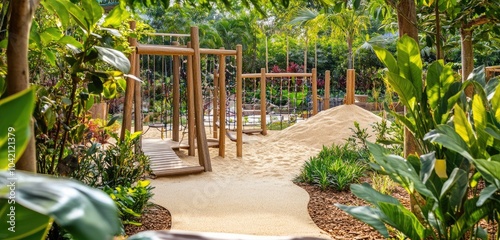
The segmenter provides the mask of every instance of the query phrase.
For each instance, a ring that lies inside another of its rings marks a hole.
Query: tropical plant
[[[101,191],[93,189],[75,181],[66,180],[40,175],[32,175],[16,169],[15,164],[25,149],[30,135],[29,127],[31,116],[34,106],[34,89],[29,89],[1,100],[0,101],[0,112],[9,113],[0,119],[0,179],[0,227],[5,230],[0,233],[0,239],[44,239],[52,224],[57,224],[67,230],[73,237],[81,239],[111,239],[114,235],[119,233],[119,222],[117,218],[117,210],[113,202],[106,194]],[[103,221],[92,221],[98,219]]]
[[[323,148],[318,155],[309,159],[304,165],[299,176],[294,181],[303,182],[310,184],[319,186],[323,190],[330,188],[340,191],[346,190],[350,184],[357,182],[361,176],[363,176],[366,169],[366,161],[365,156],[360,155],[356,146],[348,143],[342,145],[333,145],[330,147],[323,146]]]
[[[422,74],[418,67],[420,60],[416,55],[408,54],[400,50],[398,45],[398,56],[407,56],[396,61],[389,60],[388,68],[401,68],[403,77],[393,74],[388,77],[402,81],[396,91],[405,94],[405,104],[412,111],[425,108],[435,110],[431,113],[421,112],[420,120],[408,113],[412,118],[399,117],[408,126],[432,127],[428,133],[422,133],[417,140],[425,154],[409,155],[407,159],[391,154],[379,144],[367,143],[374,160],[370,164],[374,169],[388,176],[407,191],[412,201],[412,211],[408,210],[396,198],[376,191],[369,184],[351,185],[351,191],[357,196],[367,201],[373,206],[346,206],[337,204],[338,207],[375,228],[385,237],[390,237],[386,225],[393,227],[411,239],[488,239],[488,233],[479,225],[481,221],[488,220],[498,228],[500,217],[500,190],[500,174],[498,170],[500,159],[500,106],[499,102],[500,88],[496,79],[486,83],[481,70],[476,70],[472,78],[450,93],[455,77],[440,67],[440,61],[431,64],[427,73],[427,86],[414,87],[419,83],[405,82],[409,75],[418,80],[418,74]],[[473,85],[475,92],[470,102],[458,96],[464,96],[468,85]],[[420,88],[424,89],[423,97],[417,97]],[[379,57],[384,56],[381,51],[376,53]],[[492,238],[497,239],[499,235],[498,231]],[[406,47],[413,45],[410,41]],[[403,38],[399,43],[407,41]],[[426,126],[421,123],[431,123]]]
[[[150,186],[150,182],[147,180],[141,180],[132,186],[117,186],[113,188],[105,187],[104,190],[113,199],[116,204],[118,208],[122,224],[142,225],[139,221],[142,214],[144,210],[149,203],[149,201],[153,195],[152,190],[154,187]]]
[[[411,133],[415,139],[418,153],[428,153],[435,150],[438,157],[442,157],[441,146],[424,140],[424,136],[437,125],[446,123],[451,117],[450,112],[455,103],[463,96],[460,91],[461,87],[461,83],[455,79],[455,75],[450,64],[445,65],[442,61],[437,61],[431,64],[428,69],[425,83],[423,80],[423,66],[418,45],[416,41],[407,36],[403,36],[397,43],[397,61],[389,51],[374,45],[374,50],[378,57],[387,69],[386,76],[384,80],[388,86],[398,94],[399,100],[406,108],[406,114],[400,114],[386,106],[386,110],[405,126]]]

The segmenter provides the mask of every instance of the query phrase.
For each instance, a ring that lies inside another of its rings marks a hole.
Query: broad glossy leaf
[[[450,65],[446,65],[441,61],[436,61],[430,65],[427,74],[426,93],[430,107],[433,111],[436,119],[438,123],[445,123],[448,114],[452,105],[445,104],[451,95],[453,95],[457,93],[459,89],[449,88],[455,83],[454,73]],[[444,122],[442,114],[444,116]]]
[[[455,131],[451,126],[445,125],[438,125],[436,128],[425,135],[424,140],[428,140],[432,142],[441,144],[444,147],[454,151],[460,154],[472,162],[473,158],[469,153],[469,149],[467,145],[464,141]]]
[[[449,177],[445,182],[441,190],[440,199],[447,198],[449,203],[453,209],[460,209],[463,199],[468,189],[468,177],[467,172],[459,168],[455,168],[452,172]]]
[[[403,206],[389,203],[380,203],[380,207],[379,207],[381,211],[391,223],[390,225],[397,229],[405,235],[411,239],[426,239],[427,235],[425,227],[422,225],[414,214]]]
[[[39,239],[45,239],[49,226],[50,228],[51,219],[47,216],[34,211],[23,206],[15,203],[15,197],[11,199],[7,198],[0,198],[0,227],[3,231],[0,231],[0,239],[7,240]]]
[[[0,170],[6,170],[20,158],[26,147],[31,135],[30,123],[34,107],[34,99],[35,93],[33,88],[28,89],[0,100],[0,111],[3,115],[0,119]]]
[[[491,104],[492,110],[496,119],[496,121],[500,123],[500,87],[497,87],[493,97],[491,99]]]
[[[401,77],[407,80],[411,83],[415,90],[417,101],[421,100],[421,95],[423,90],[422,75],[422,63],[420,50],[417,42],[412,38],[406,35],[405,34],[397,43],[397,51],[398,57],[397,61]]]
[[[476,206],[480,207],[481,206],[496,192],[499,190],[494,184],[491,184],[489,185],[480,191],[479,198],[477,202]]]
[[[88,20],[87,12],[83,10],[79,7],[73,3],[68,0],[59,0],[59,1],[63,6],[69,14],[81,28],[88,32],[91,30],[90,27]]]
[[[118,85],[120,88],[121,89],[124,91],[126,90],[126,80],[123,78],[118,78],[116,81]]]
[[[335,206],[346,212],[354,217],[376,229],[380,234],[387,238],[390,236],[385,225],[382,219],[383,219],[379,210],[377,209],[366,206],[347,206],[339,204],[335,204]]]
[[[57,41],[59,43],[69,47],[74,53],[78,53],[82,52],[83,46],[81,43],[71,36],[66,35]],[[70,47],[71,46],[73,47]]]
[[[482,66],[480,67],[475,68],[467,78],[467,80],[472,80],[480,84],[481,88],[484,88],[486,85],[486,83],[485,68]]]
[[[472,106],[472,111],[475,129],[485,129],[487,124],[487,113],[485,105],[481,97],[473,97]]]
[[[500,162],[496,161],[491,161],[480,159],[475,159],[474,162],[477,168],[485,178],[488,182],[489,180],[492,184],[496,182],[491,182],[493,180],[488,178],[484,175],[489,175],[493,177],[495,179],[500,179]],[[500,186],[496,186],[499,187],[500,187]]]
[[[110,26],[117,27],[119,26],[126,20],[130,17],[130,13],[120,4],[112,9],[107,15],[104,21],[103,26]]]
[[[457,221],[451,228],[450,233],[450,239],[459,239],[463,237],[465,233],[473,228],[480,220],[485,218],[488,214],[493,212],[495,208],[498,210],[498,207],[493,206],[495,204],[487,203],[479,207],[477,205],[477,198],[473,198],[465,201],[464,206],[465,211]]]
[[[389,51],[383,48],[377,46],[373,46],[373,49],[378,58],[384,65],[384,66],[388,68],[389,72],[399,74],[399,71],[396,59],[393,56]]]
[[[103,94],[105,98],[112,99],[116,96],[117,92],[117,84],[111,81],[108,81],[104,83]]]
[[[383,194],[375,190],[367,183],[362,183],[364,184],[353,184],[350,186],[351,192],[360,198],[378,207],[378,203],[381,202],[387,202],[395,204],[400,204],[398,200],[393,197],[389,195]]]
[[[124,73],[128,73],[130,70],[130,63],[128,59],[122,52],[109,48],[95,46],[96,49],[99,53],[99,58],[103,61],[109,64]]]
[[[51,27],[44,30],[44,31],[40,33],[40,37],[43,44],[46,45],[52,42],[52,41],[56,41],[63,37],[63,33],[57,28],[55,27]]]
[[[45,55],[45,56],[48,61],[52,66],[56,66],[56,57],[55,53],[51,50],[47,48],[44,48],[43,51]]]
[[[36,175],[25,173],[20,171],[16,171],[16,202],[25,207],[47,216],[52,217],[58,224],[69,232],[77,239],[112,239],[114,235],[120,233],[120,225],[117,208],[113,200],[105,193],[99,190],[91,188],[79,182],[67,179],[56,178],[43,175]],[[6,186],[10,183],[8,172],[0,172],[0,186]],[[0,197],[5,198],[7,193],[0,190]]]
[[[476,152],[477,154],[477,141],[475,135],[472,130],[472,127],[465,113],[462,108],[458,105],[456,105],[454,109],[454,122],[453,120],[455,130],[456,132],[464,141],[469,147],[469,149]]]
[[[487,83],[485,88],[484,89],[488,100],[492,100],[492,99],[494,95],[496,90],[500,83],[500,79],[498,78],[491,78]]]
[[[90,109],[93,105],[95,101],[95,100],[94,96],[96,95],[91,95],[91,97],[86,101],[86,105],[85,107],[87,111],[90,110]]]
[[[94,32],[93,30],[93,26],[98,22],[103,15],[104,11],[103,9],[98,2],[99,1],[93,0],[81,0],[82,8],[82,9],[85,13],[86,11],[87,19],[89,26],[90,32]]]
[[[408,111],[415,111],[415,106],[420,98],[418,94],[419,90],[415,88],[413,84],[406,79],[395,73],[389,72],[387,75],[387,82],[398,95],[400,99],[404,106],[406,106]]]
[[[62,25],[64,29],[68,26],[70,17],[68,11],[62,1],[58,0],[45,0],[40,2],[45,8],[49,10],[58,15]]]
[[[421,181],[425,184],[430,177],[434,171],[435,164],[436,160],[435,156],[435,152],[430,152],[432,153],[425,154],[420,156],[420,160],[421,162],[422,168],[419,174],[420,176]]]

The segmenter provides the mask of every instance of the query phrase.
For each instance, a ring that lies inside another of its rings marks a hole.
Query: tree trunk
[[[348,64],[347,68],[349,69],[353,69],[353,54],[352,50],[353,40],[351,36],[347,36],[348,55]]]
[[[435,12],[436,36],[436,55],[437,59],[441,59],[444,60],[444,52],[442,48],[441,28],[440,20],[439,1],[440,0],[436,0],[435,5]]]
[[[29,34],[34,13],[39,3],[39,0],[15,0],[10,3],[12,8],[8,32],[7,61],[7,85],[6,94],[9,96],[26,89],[29,87],[28,45],[29,41]],[[16,164],[16,169],[25,171],[36,172],[36,158],[33,121],[31,122],[31,137],[25,151]]]
[[[462,74],[462,81],[465,81],[469,75],[473,70],[474,66],[473,55],[472,31],[472,29],[462,26],[460,30],[461,34],[461,48]]]
[[[416,24],[417,20],[416,15],[416,8],[414,0],[400,0],[397,5],[398,24],[399,30],[399,36],[401,37],[405,35],[405,34],[413,38],[418,42],[418,30]]]
[[[308,40],[307,31],[306,34],[305,44],[304,59],[304,73],[307,73],[307,61],[308,45]]]

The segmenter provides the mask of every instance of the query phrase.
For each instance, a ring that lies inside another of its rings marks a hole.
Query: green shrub
[[[99,144],[94,144],[86,150],[85,154],[79,162],[77,167],[77,171],[72,172],[71,177],[75,179],[79,180],[92,187],[103,188],[105,187],[114,188],[118,186],[129,186],[138,181],[150,171],[149,158],[144,153],[135,151],[137,145],[140,139],[141,132],[136,132],[131,134],[127,130],[124,140],[120,140],[115,144],[111,145],[106,148],[97,146]],[[113,132],[115,138],[120,139]]]
[[[150,182],[147,180],[142,181],[138,181],[135,185],[131,186],[118,186],[114,188],[105,187],[105,192],[113,199],[116,204],[118,208],[120,217],[122,221],[122,224],[126,224],[141,225],[138,221],[142,214],[149,201],[153,195],[152,190],[154,187],[150,186]]]
[[[342,191],[347,189],[351,183],[357,182],[359,178],[363,175],[367,165],[363,159],[367,156],[360,155],[360,153],[356,148],[348,144],[340,146],[338,145],[333,145],[330,147],[324,147],[318,155],[314,157],[312,157],[305,163],[300,175],[296,179],[296,181],[317,185],[323,190],[331,188]]]

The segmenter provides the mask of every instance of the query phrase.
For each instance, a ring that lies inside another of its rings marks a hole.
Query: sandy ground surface
[[[168,208],[172,215],[172,229],[179,230],[234,233],[262,235],[277,235],[308,236],[328,238],[313,222],[308,213],[307,206],[309,199],[307,192],[293,183],[293,178],[298,175],[304,162],[318,153],[323,145],[342,144],[352,133],[350,129],[357,120],[363,128],[368,128],[371,123],[379,121],[379,117],[354,105],[337,107],[320,113],[314,117],[281,131],[270,131],[267,136],[256,135],[246,136],[243,148],[243,157],[236,158],[236,143],[226,139],[226,158],[218,157],[218,149],[210,149],[210,153],[213,171],[189,176],[164,177],[153,180],[154,192],[153,202]],[[196,165],[198,161],[197,157],[188,157],[185,149],[177,153],[187,164]],[[160,138],[160,132],[151,128],[143,137],[148,138]],[[209,128],[206,135],[211,135]]]

